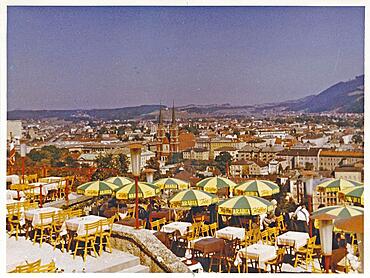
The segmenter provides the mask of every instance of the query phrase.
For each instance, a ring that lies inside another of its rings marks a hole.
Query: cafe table
[[[244,241],[245,237],[245,229],[243,228],[228,226],[226,227],[216,231],[216,237],[219,238],[230,240],[237,239],[235,238],[242,240],[240,241]]]
[[[297,250],[301,247],[305,246],[307,243],[308,238],[309,240],[309,234],[304,232],[289,231],[281,235],[277,236],[276,241],[277,246],[287,246],[291,249]]]
[[[185,235],[189,227],[193,225],[189,222],[173,222],[162,226],[161,230],[160,231],[167,233],[172,233],[176,231],[178,231],[181,235]]]
[[[47,195],[49,191],[54,190],[58,190],[58,183],[56,182],[51,183],[41,182],[34,182],[36,183],[31,183],[28,185],[35,187],[31,190],[33,190],[35,195],[39,195],[40,193],[40,185],[42,189],[41,190],[43,196],[45,196]]]
[[[267,245],[262,243],[257,243],[243,248],[238,251],[236,257],[234,264],[236,266],[240,265],[242,262],[242,258],[251,260],[256,262],[256,267],[260,272],[260,266],[264,268],[264,262],[275,258],[276,256],[276,247],[271,245]]]
[[[57,213],[57,212],[61,211],[61,209],[52,207],[42,207],[44,208],[39,208],[25,211],[25,220],[31,222],[32,226],[39,225],[41,224],[41,220],[40,215],[42,213],[46,213],[53,212]],[[50,219],[47,219],[44,224],[48,224],[52,222],[52,221],[51,217]]]
[[[225,244],[224,240],[219,238],[207,237],[208,238],[203,238],[195,242],[192,248],[194,251],[198,251],[202,253],[205,256],[209,255],[207,254],[218,253],[223,252],[225,245]]]

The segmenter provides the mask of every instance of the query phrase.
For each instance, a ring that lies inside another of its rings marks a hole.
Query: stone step
[[[100,267],[96,269],[95,270],[93,266],[91,266],[89,272],[102,273],[113,273],[118,272],[140,265],[140,261],[139,258],[127,253],[121,252],[120,253],[118,257],[117,253],[106,261],[105,262],[103,266],[101,262],[98,263]]]
[[[149,273],[149,267],[147,266],[142,265],[139,265],[135,266],[125,269],[121,271],[118,272],[120,273]]]

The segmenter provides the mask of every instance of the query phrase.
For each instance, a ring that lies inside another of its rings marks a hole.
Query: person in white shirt
[[[296,221],[297,231],[302,232],[308,232],[309,214],[308,210],[306,209],[306,205],[305,203],[301,203],[301,205],[295,210],[294,214],[296,218]]]

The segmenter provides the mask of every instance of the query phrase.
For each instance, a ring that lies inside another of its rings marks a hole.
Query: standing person
[[[296,221],[297,231],[302,232],[308,232],[309,214],[308,209],[307,211],[306,205],[305,203],[301,203],[298,207],[294,213],[294,214],[296,217]]]

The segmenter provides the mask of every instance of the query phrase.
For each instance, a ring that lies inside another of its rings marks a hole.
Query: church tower
[[[176,122],[175,113],[175,108],[174,103],[173,101],[172,115],[172,119],[171,124],[169,129],[170,133],[170,150],[171,154],[179,152],[179,130],[178,126]]]
[[[158,119],[157,138],[158,143],[157,148],[157,159],[160,159],[163,152],[163,142],[166,136],[165,132],[165,128],[163,123],[162,106],[160,105],[159,117]]]

